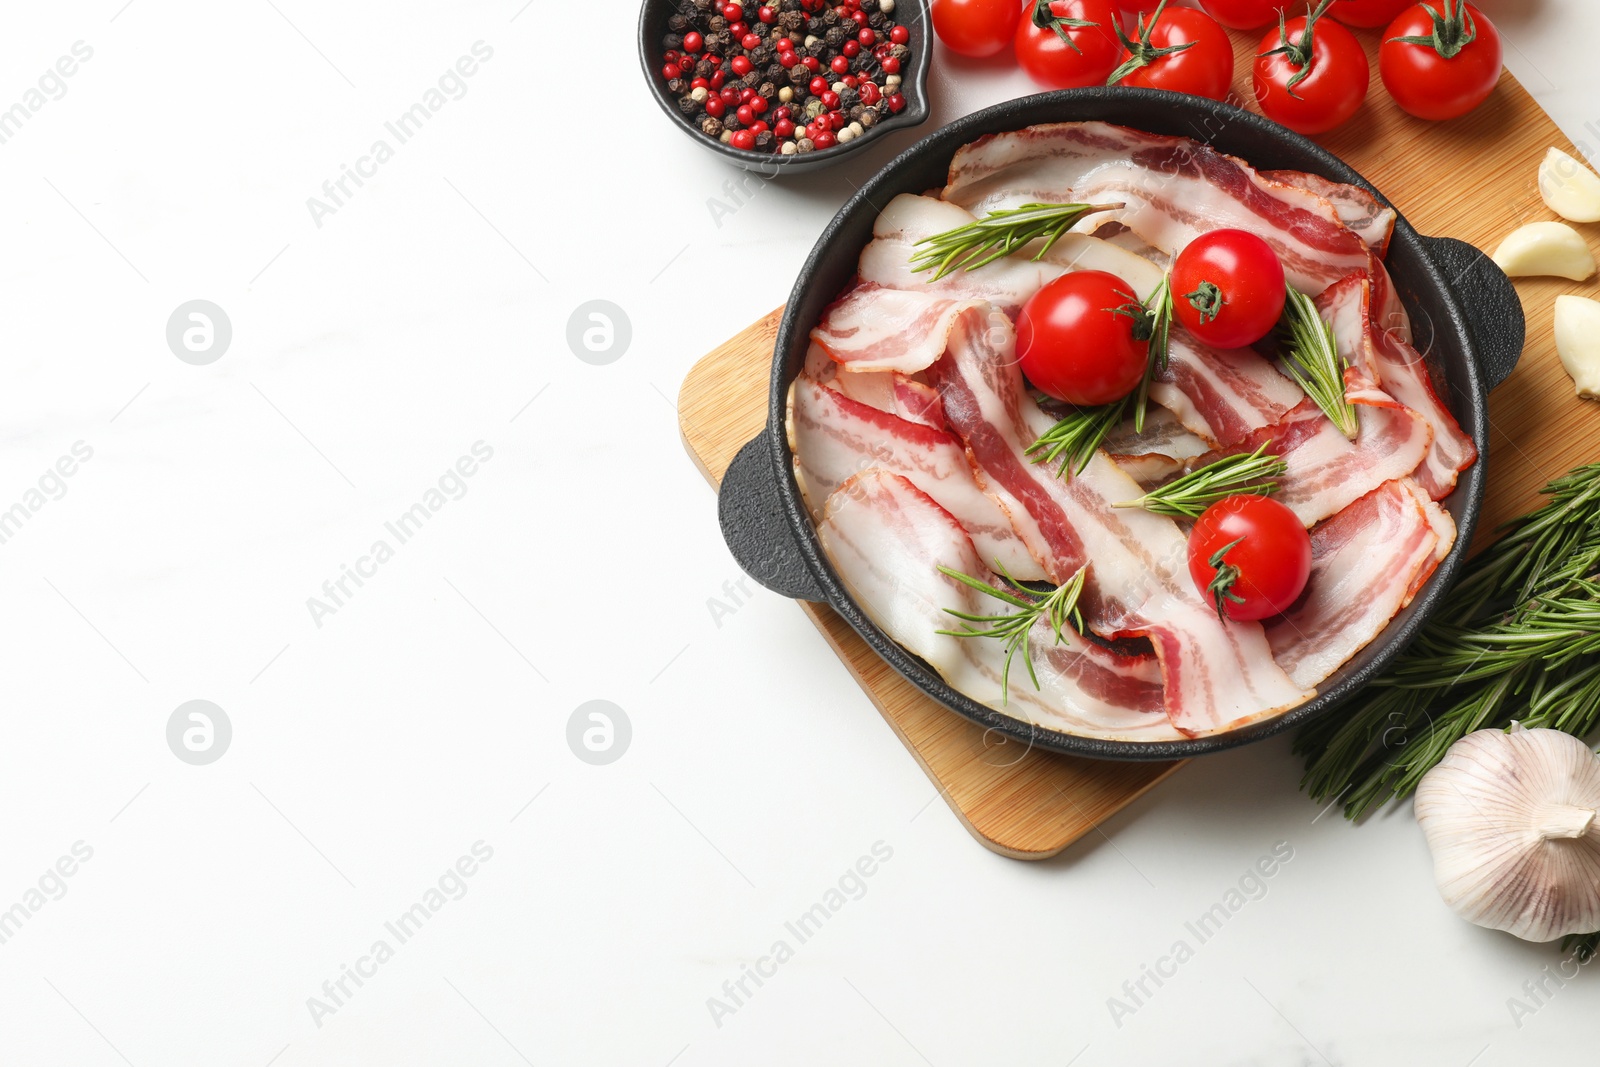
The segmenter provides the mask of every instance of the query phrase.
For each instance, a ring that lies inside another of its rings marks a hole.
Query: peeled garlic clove
[[[1575,382],[1577,396],[1600,399],[1600,303],[1583,297],[1561,295],[1555,301],[1554,330],[1558,354],[1564,369]]]
[[[1552,147],[1540,165],[1538,182],[1541,195],[1548,207],[1567,220],[1578,222],[1600,222],[1600,176],[1582,162],[1564,152]]]
[[[1432,850],[1439,889],[1447,904],[1469,921],[1532,941],[1548,941],[1567,934],[1600,931],[1600,759],[1581,741],[1561,731],[1515,727],[1509,732],[1481,729],[1453,744],[1442,761],[1424,776],[1416,792],[1416,815]]]
[[[1528,224],[1514,231],[1505,238],[1492,257],[1495,263],[1510,277],[1553,276],[1579,281],[1586,280],[1596,273],[1596,262],[1584,239],[1571,227],[1559,222],[1548,221]]]

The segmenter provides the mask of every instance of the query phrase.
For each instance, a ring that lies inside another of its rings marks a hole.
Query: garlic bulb
[[[1432,851],[1440,893],[1448,905],[1469,921],[1532,941],[1547,941],[1567,934],[1600,931],[1600,760],[1580,739],[1549,729],[1526,730],[1514,724],[1511,731],[1479,730],[1454,743],[1440,763],[1423,777],[1416,792],[1415,812]]]
[[[1562,294],[1556,298],[1554,314],[1554,331],[1559,359],[1575,385],[1577,396],[1600,399],[1600,303],[1588,298]]]
[[[1600,221],[1600,177],[1586,165],[1568,154],[1552,147],[1539,167],[1538,182],[1540,194],[1549,208],[1570,221],[1583,222]]]
[[[1559,222],[1546,221],[1524,225],[1507,236],[1493,254],[1493,260],[1509,277],[1554,276],[1582,282],[1596,274],[1596,261],[1583,237],[1571,227]]]

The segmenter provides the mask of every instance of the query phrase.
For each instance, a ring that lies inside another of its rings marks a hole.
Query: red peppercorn
[[[774,46],[778,52],[792,52],[795,43],[787,36],[783,36],[778,38]]]
[[[793,122],[787,118],[777,119],[773,127],[773,131],[775,135],[781,138],[788,138],[794,133],[795,127]]]
[[[830,90],[820,94],[820,98],[823,105],[827,110],[831,111],[835,109],[839,106],[840,98],[838,94]]]
[[[821,68],[820,60],[817,57],[808,55],[804,58],[803,63],[806,68],[813,72],[818,72]]]
[[[729,23],[728,30],[730,36],[737,39],[744,37],[748,30],[747,24],[741,21]]]
[[[892,43],[897,44],[906,44],[909,40],[909,32],[907,27],[898,25],[891,28],[889,32],[889,38]]]
[[[906,104],[904,96],[900,93],[894,93],[887,98],[887,104],[891,112],[897,113],[903,110]]]
[[[759,120],[750,125],[750,130],[754,133],[759,134],[768,130],[770,126],[764,121]]]
[[[859,54],[860,50],[860,45],[855,39],[851,39],[844,42],[841,47],[841,51],[844,56],[853,58]]]
[[[678,60],[678,68],[682,73],[687,74],[693,71],[696,65],[696,61],[694,57],[685,55]]]
[[[748,128],[733,132],[730,142],[734,148],[748,150],[755,148],[756,133]]]
[[[790,105],[781,105],[774,110],[773,115],[774,122],[792,118],[793,113]]]
[[[881,42],[873,48],[873,55],[880,61],[891,53],[892,49],[892,45],[886,42]]]
[[[704,43],[703,36],[698,32],[692,31],[685,34],[683,38],[683,46],[686,52],[697,53],[701,51]]]
[[[704,104],[705,109],[708,115],[715,118],[721,118],[726,111],[726,107],[722,100],[719,96],[709,96]]]
[[[849,60],[845,55],[838,55],[833,58],[830,64],[830,68],[835,72],[841,74],[848,72],[850,67]]]
[[[749,104],[742,104],[737,109],[735,114],[740,123],[747,126],[753,123],[755,119],[755,112]]]
[[[858,33],[857,38],[863,47],[871,47],[874,43],[876,39],[875,32],[870,28],[862,28]]]
[[[777,17],[777,11],[770,6],[764,5],[758,9],[758,17],[761,22],[770,24],[776,21]]]
[[[720,67],[723,61],[723,57],[713,54],[708,53],[704,58],[715,67]]]
[[[746,57],[741,55],[734,57],[731,61],[730,65],[735,74],[742,77],[750,72],[752,68],[751,61]]]
[[[730,2],[724,4],[721,9],[721,13],[724,19],[731,23],[743,19],[743,9],[741,4],[737,2]]]
[[[676,62],[668,62],[661,70],[663,77],[669,81],[680,76],[680,71]]]
[[[720,90],[720,99],[726,107],[736,107],[741,103],[740,94],[738,90],[732,87],[726,87]]]
[[[846,75],[842,80],[845,85],[850,88],[858,88],[860,83],[858,78],[852,74],[850,75]]]
[[[825,149],[834,146],[837,142],[834,134],[827,131],[820,131],[812,138],[815,148],[820,149]],[[736,139],[739,134],[735,134]]]
[[[722,90],[725,80],[725,71],[718,70],[713,73],[711,80],[710,88],[714,90]]]
[[[890,74],[894,74],[899,73],[901,65],[899,59],[891,55],[881,60],[881,66],[885,73]]]
[[[757,35],[753,33],[747,33],[741,38],[740,45],[748,51],[752,51],[761,46],[761,38]]]
[[[778,58],[778,62],[786,69],[792,68],[800,62],[799,58],[793,51],[780,51]]]
[[[696,77],[691,82],[690,89],[705,88],[709,90],[710,84],[706,78]]]
[[[812,78],[809,84],[809,89],[812,95],[819,96],[829,90],[829,84],[827,80],[820,76]]]
[[[881,93],[877,86],[871,82],[865,82],[860,85],[859,90],[862,103],[868,105],[875,104],[881,97]]]
[[[851,13],[851,18],[859,25],[865,27],[868,23],[868,16],[863,12],[858,10]]]

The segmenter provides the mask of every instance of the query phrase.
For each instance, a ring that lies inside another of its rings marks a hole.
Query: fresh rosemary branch
[[[1270,495],[1280,487],[1276,479],[1287,472],[1287,464],[1279,457],[1265,452],[1271,441],[1266,441],[1253,453],[1228,456],[1201,467],[1147,493],[1138,499],[1114,504],[1114,508],[1139,508],[1168,517],[1196,519],[1211,505],[1230,496],[1239,494]]]
[[[1009,671],[1014,654],[1020,649],[1035,689],[1041,689],[1032,661],[1029,634],[1040,616],[1048,619],[1059,644],[1064,639],[1063,630],[1070,622],[1081,631],[1083,624],[1078,608],[1087,568],[1081,568],[1061,586],[1048,594],[1037,593],[1020,584],[1001,565],[1000,576],[1011,590],[997,588],[981,580],[940,565],[939,572],[982,593],[1019,609],[1014,613],[979,615],[944,609],[967,624],[962,630],[938,630],[939,634],[961,637],[987,637],[1004,641],[1005,657],[1002,679],[1002,704],[1009,702]],[[976,629],[973,624],[987,624],[987,629]]]
[[[1289,286],[1285,311],[1289,326],[1288,349],[1282,361],[1283,369],[1327,415],[1337,428],[1348,438],[1354,440],[1359,428],[1355,410],[1346,398],[1344,377],[1345,361],[1339,356],[1333,329],[1321,316],[1312,298]]]
[[[1133,335],[1136,341],[1148,342],[1146,370],[1137,389],[1134,411],[1134,432],[1142,432],[1147,408],[1149,387],[1155,375],[1166,370],[1168,365],[1173,302],[1169,276],[1165,276],[1146,302],[1141,304],[1129,293],[1127,303],[1114,310],[1116,314],[1126,315],[1134,320]]]
[[[1353,712],[1314,724],[1296,738],[1295,751],[1307,760],[1303,786],[1317,800],[1342,800],[1347,817],[1356,818],[1389,800],[1408,795],[1455,741],[1477,729],[1503,727],[1511,721],[1585,736],[1600,726],[1600,463],[1579,468],[1546,486],[1547,504],[1511,524],[1500,540],[1471,561],[1420,636],[1367,691]]]
[[[1059,463],[1057,473],[1059,477],[1070,480],[1088,464],[1109,433],[1123,422],[1131,397],[1108,405],[1076,409],[1059,421],[1024,450],[1034,463]]]
[[[923,239],[915,243],[911,264],[914,271],[935,270],[934,281],[958,270],[972,271],[1012,254],[1038,239],[1046,240],[1034,257],[1035,261],[1042,259],[1061,236],[1086,215],[1123,207],[1121,203],[1107,205],[1028,203],[1015,208],[994,211],[965,225]]]

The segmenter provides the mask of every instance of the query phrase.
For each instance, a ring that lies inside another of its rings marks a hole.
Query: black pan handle
[[[1499,386],[1515,370],[1522,353],[1526,337],[1526,322],[1520,298],[1509,278],[1487,255],[1469,243],[1450,237],[1424,237],[1428,252],[1449,281],[1467,318],[1476,343],[1480,365],[1489,389]]]
[[[739,566],[761,585],[785,597],[822,602],[827,598],[800,548],[800,544],[784,508],[777,481],[777,465],[771,453],[770,439],[765,432],[742,447],[725,473],[719,491],[719,519],[725,541]]]

